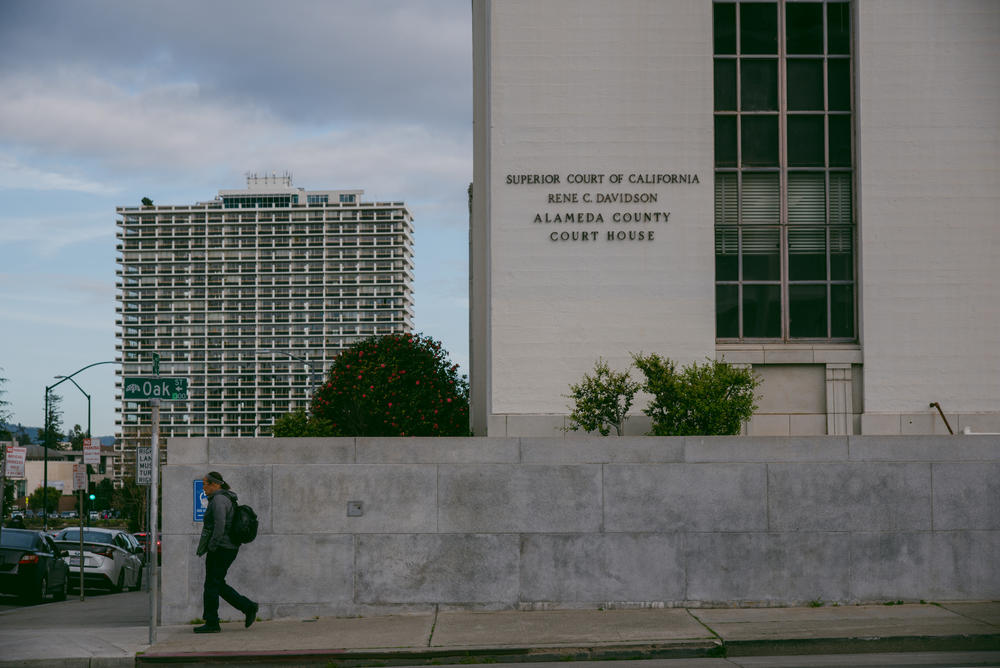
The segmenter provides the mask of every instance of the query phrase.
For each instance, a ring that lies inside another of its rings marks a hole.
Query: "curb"
[[[1000,634],[982,635],[916,636],[786,639],[735,641],[719,641],[661,644],[631,644],[591,646],[434,649],[368,650],[281,650],[258,652],[188,652],[140,654],[135,657],[135,666],[171,665],[176,666],[223,665],[284,666],[293,665],[316,665],[358,668],[377,666],[553,662],[707,658],[766,656],[861,654],[909,652],[975,652],[1000,650]]]
[[[591,646],[587,647],[533,647],[394,650],[369,651],[335,650],[282,650],[263,652],[220,652],[139,654],[135,658],[135,666],[160,665],[187,666],[233,664],[262,666],[273,665],[334,665],[340,667],[360,668],[366,666],[427,665],[546,662],[704,658],[724,656],[724,647],[717,641],[687,643]]]
[[[823,638],[728,641],[723,643],[727,657],[776,656],[815,654],[855,654],[902,652],[971,652],[1000,650],[1000,633],[979,635],[859,637],[847,638]]]

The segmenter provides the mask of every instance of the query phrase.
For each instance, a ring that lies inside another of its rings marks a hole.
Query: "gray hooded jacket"
[[[237,546],[232,543],[229,537],[229,531],[234,515],[234,505],[237,501],[237,496],[233,491],[219,489],[209,495],[209,501],[204,518],[202,532],[196,553],[199,557],[207,552],[219,549],[237,549]]]

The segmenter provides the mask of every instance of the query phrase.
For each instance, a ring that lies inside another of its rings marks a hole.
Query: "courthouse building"
[[[632,353],[658,353],[683,363],[713,358],[752,367],[762,380],[760,407],[746,431],[759,435],[902,434],[1000,430],[1000,1],[979,0],[473,0],[475,157],[471,231],[471,370],[474,431],[483,436],[555,436],[566,421],[569,388],[603,356],[613,368],[626,369]],[[641,415],[628,422],[631,433],[642,433],[648,424]]]
[[[356,341],[374,335],[413,331],[413,226],[411,213],[403,202],[363,202],[363,190],[306,190],[293,186],[289,176],[248,176],[246,190],[222,190],[214,200],[192,204],[118,207],[118,327],[117,360],[122,362],[118,382],[118,468],[131,472],[136,445],[150,443],[150,412],[146,403],[122,400],[121,377],[153,375],[153,353],[159,354],[161,375],[189,378],[188,401],[162,402],[161,436],[265,436],[277,417],[306,405],[337,353]]]

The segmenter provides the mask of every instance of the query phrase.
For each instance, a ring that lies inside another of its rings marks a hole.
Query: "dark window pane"
[[[738,326],[738,285],[716,285],[717,332],[716,337],[721,338],[735,338],[739,337]]]
[[[846,115],[830,115],[829,120],[829,133],[830,167],[851,167],[851,117]]]
[[[740,52],[744,54],[777,54],[777,6],[773,3],[747,3],[740,5]]]
[[[826,228],[793,228],[788,231],[789,258],[788,275],[790,281],[826,280]]]
[[[787,64],[787,91],[788,109],[795,111],[824,111],[823,90],[823,64],[821,59],[788,59]]]
[[[813,166],[824,166],[824,116],[803,116],[789,115],[787,119],[788,131],[788,163],[790,167]]]
[[[716,281],[733,281],[738,280],[738,231],[735,227],[727,229],[716,229],[715,235],[716,247]]]
[[[715,116],[715,159],[717,167],[735,167],[737,161],[736,116]]]
[[[736,59],[716,59],[715,64],[714,82],[715,86],[715,110],[736,111]]]
[[[850,6],[848,2],[843,3],[832,3],[828,5],[828,54],[850,54]]]
[[[743,116],[741,141],[742,147],[742,160],[744,166],[778,166],[778,116],[767,116]]]
[[[714,4],[714,54],[736,54],[735,4]]]
[[[742,249],[743,279],[763,281],[780,280],[780,232],[776,229],[744,229],[742,233]]]
[[[740,64],[741,72],[741,106],[743,111],[770,111],[778,109],[777,61],[769,59],[761,60],[742,59]]]
[[[780,286],[774,285],[743,285],[743,338],[781,338],[781,317]]]
[[[830,228],[830,252],[831,280],[853,280],[853,233],[851,228]]]
[[[834,111],[849,111],[851,107],[850,82],[850,62],[846,59],[829,59],[828,64],[829,92],[829,110]]]
[[[853,338],[855,334],[854,329],[854,310],[853,285],[831,285],[831,317],[832,321],[831,336],[838,337]]]
[[[827,338],[827,285],[789,285],[789,335],[794,338]]]
[[[786,7],[786,51],[790,54],[823,54],[823,28],[822,5],[811,3],[788,3]]]

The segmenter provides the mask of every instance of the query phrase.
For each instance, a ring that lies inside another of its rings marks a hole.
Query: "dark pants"
[[[224,581],[228,570],[238,554],[238,549],[219,549],[207,552],[206,563],[206,570],[203,599],[203,618],[206,624],[219,624],[218,612],[220,595],[228,603],[245,614],[253,605],[253,601],[240,594]]]

